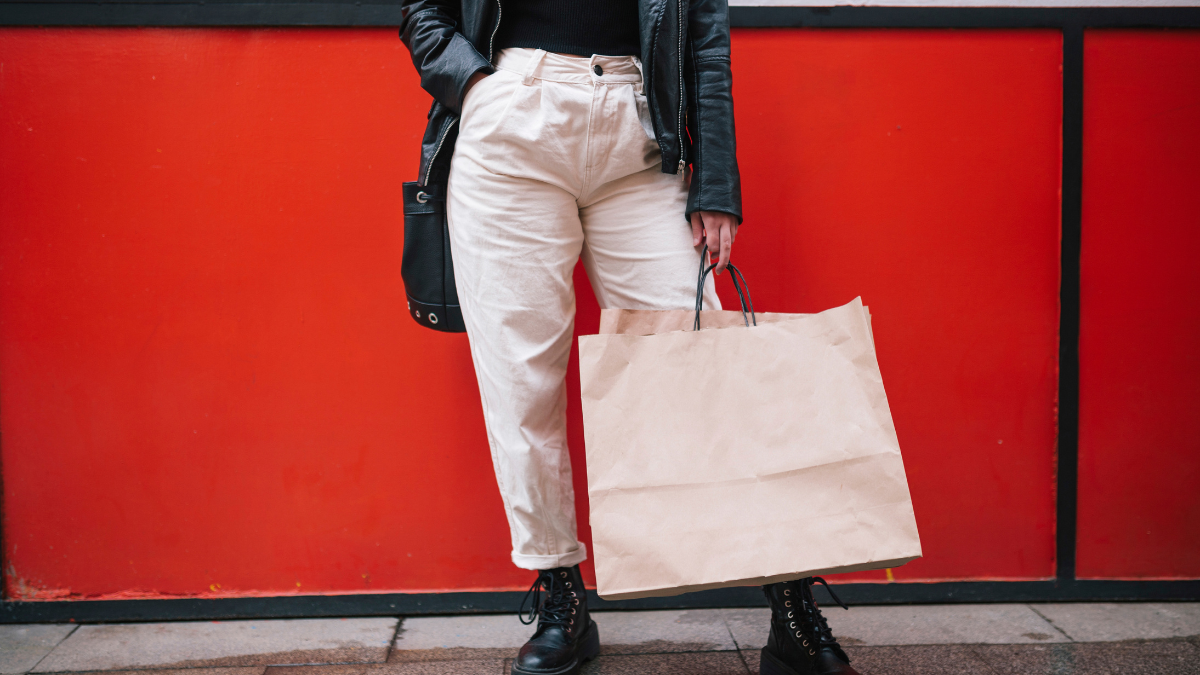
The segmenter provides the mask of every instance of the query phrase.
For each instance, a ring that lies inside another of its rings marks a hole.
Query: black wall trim
[[[1076,581],[1076,543],[1078,452],[1081,211],[1083,144],[1083,44],[1085,27],[1117,27],[1200,28],[1200,7],[1176,8],[916,8],[842,7],[733,7],[730,15],[734,27],[901,28],[1051,28],[1063,31],[1063,57],[1061,307],[1056,496],[1056,579],[1050,581],[841,584],[837,592],[851,604],[1002,602],[1200,600],[1200,580],[1162,581]],[[523,595],[518,592],[431,593],[214,599],[162,599],[94,601],[3,602],[0,606],[0,623],[145,621],[485,613],[514,612]],[[148,26],[181,27],[242,26],[397,26],[401,17],[398,2],[246,2],[227,0],[208,2],[149,0],[142,2],[0,2],[0,26]],[[758,588],[732,588],[657,599],[606,602],[594,597],[596,609],[647,609],[763,606]]]
[[[525,594],[521,592],[455,592],[435,593],[212,599],[170,599],[87,601],[4,602],[0,612],[0,624],[23,623],[78,623],[199,620],[506,613],[515,612]],[[868,584],[837,584],[838,595],[849,604],[977,603],[982,602],[1137,601],[1200,601],[1200,581],[1080,581],[1064,584],[1052,581],[1026,582],[964,582]],[[673,597],[623,601],[602,601],[590,590],[589,607],[601,610],[688,609],[720,607],[751,607],[766,606],[759,587],[705,591]],[[827,595],[820,598],[828,604]]]
[[[1060,316],[1056,473],[1056,573],[1060,584],[1075,579],[1076,567],[1078,472],[1079,366],[1079,354],[1081,270],[1084,84],[1084,32],[1082,26],[1074,25],[1063,28],[1063,58],[1061,217]]]
[[[27,26],[397,26],[401,19],[399,2],[313,1],[248,2],[237,0],[195,1],[150,0],[141,2],[18,2],[0,0],[0,25]],[[730,9],[731,23],[737,27],[768,27],[1013,28],[1081,26],[1096,27],[1200,27],[1200,7],[1071,8],[951,7],[737,7]]]
[[[845,6],[823,7],[740,7],[730,8],[732,25],[740,27],[832,27],[913,28],[1059,28],[1066,26],[1113,27],[1187,27],[1200,26],[1200,7],[1141,8],[981,7],[870,7]]]

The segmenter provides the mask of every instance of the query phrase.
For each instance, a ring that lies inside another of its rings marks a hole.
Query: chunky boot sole
[[[792,668],[772,654],[765,648],[761,649],[760,668],[760,675],[800,675],[800,673]]]
[[[577,675],[583,663],[591,660],[598,655],[600,648],[600,640],[598,632],[598,626],[592,621],[586,634],[580,638],[580,643],[576,653],[576,657],[569,663],[558,669],[552,670],[524,670],[514,663],[511,670],[511,675]]]

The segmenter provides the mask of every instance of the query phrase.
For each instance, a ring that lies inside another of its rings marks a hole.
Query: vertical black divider
[[[1056,579],[1059,586],[1074,584],[1076,576],[1078,469],[1080,291],[1080,277],[1083,146],[1083,106],[1084,30],[1081,24],[1068,24],[1063,27],[1062,79],[1063,83],[1062,113],[1061,255],[1057,464],[1056,489]]]

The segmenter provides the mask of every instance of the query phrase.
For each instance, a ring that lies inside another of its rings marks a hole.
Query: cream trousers
[[[572,57],[530,49],[506,49],[497,56],[497,72],[479,81],[466,96],[449,179],[447,209],[456,282],[476,370],[493,463],[511,531],[513,563],[528,570],[575,565],[587,557],[586,547],[577,537],[571,466],[566,443],[566,375],[575,311],[573,268],[581,256],[601,308],[681,309],[694,306],[699,254],[684,216],[687,192],[684,175],[664,174],[642,87],[641,63],[634,57]],[[720,307],[710,281],[704,297],[708,308]]]

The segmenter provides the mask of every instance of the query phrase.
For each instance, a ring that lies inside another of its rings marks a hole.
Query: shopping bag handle
[[[731,271],[730,278],[738,295],[744,320],[746,326],[757,325],[755,314],[749,292],[748,285],[739,269],[730,261],[727,265],[727,269]],[[694,330],[700,330],[700,319],[703,302],[703,295],[704,285],[708,274],[716,268],[717,262],[707,266],[707,251],[702,251],[700,255],[700,262],[695,309]]]

